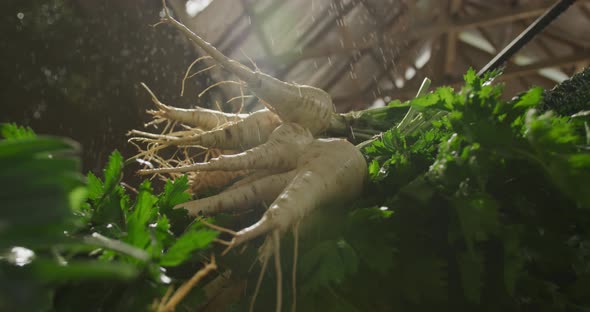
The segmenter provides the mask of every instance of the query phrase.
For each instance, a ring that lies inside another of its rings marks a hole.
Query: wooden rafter
[[[226,38],[230,38],[229,33],[236,30],[234,29],[238,26],[241,21],[248,16],[248,14],[245,9],[241,16],[229,26],[221,37],[220,42],[216,43],[215,42],[215,46],[220,47],[224,53],[228,54],[230,53],[243,43],[253,29],[255,27],[250,23],[243,32],[241,36],[237,36],[230,41],[226,41]],[[256,19],[259,25],[260,25],[270,16],[279,9],[282,5],[286,3],[286,0],[277,0],[270,5],[257,15]],[[243,7],[246,9],[249,5],[244,2]]]
[[[557,68],[567,66],[571,66],[580,63],[586,63],[590,62],[590,54],[586,53],[576,53],[563,57],[538,61],[534,63],[523,66],[514,65],[510,65],[505,69],[504,73],[500,76],[500,80],[506,80],[514,78],[533,74],[536,75],[539,70],[546,68]],[[416,90],[414,87],[401,90],[398,89],[382,90],[382,96],[388,96],[394,98],[406,99],[415,95]],[[359,93],[340,98],[335,98],[334,103],[346,103],[362,101],[367,101],[367,94],[363,93]],[[456,79],[442,85],[456,86],[463,83],[463,79]],[[434,85],[430,88],[441,86],[440,82],[434,81]]]
[[[490,53],[479,48],[471,45],[467,43],[461,42],[459,48],[461,51],[465,51],[463,57],[468,60],[467,64],[474,68],[481,68],[490,59],[496,55],[494,53]],[[537,73],[539,72],[535,72],[526,75],[522,75],[517,78],[522,79],[526,79],[529,77],[533,77],[536,79],[540,79],[544,81],[550,86],[556,82],[542,76]],[[510,60],[507,65],[511,66],[518,67],[519,65]],[[473,56],[478,56],[480,61],[474,61]]]
[[[328,18],[327,22],[321,19],[316,19],[314,23],[310,27],[310,31],[318,27],[323,23],[323,27],[318,31],[308,37],[306,36],[302,36],[296,39],[296,45],[301,45],[302,49],[306,49],[310,46],[317,44],[326,34],[337,26],[336,22],[338,17],[334,16],[335,17]],[[277,76],[279,78],[284,78],[297,64],[299,60],[294,60],[291,62],[286,64],[283,69],[278,72]],[[346,15],[353,9],[356,4],[355,0],[345,4],[340,10],[340,14]],[[326,16],[328,9],[319,15]]]
[[[457,31],[450,30],[447,34],[446,50],[445,57],[444,72],[445,76],[451,76],[454,71],[455,60],[456,60]],[[449,6],[448,14],[449,14],[447,18],[450,20],[456,19],[463,2],[462,0],[451,0]]]
[[[314,72],[314,85],[333,93],[352,92],[352,95],[335,96],[334,101],[339,111],[362,108],[378,97],[403,98],[413,96],[421,77],[428,76],[436,84],[449,84],[460,83],[464,62],[457,62],[476,55],[477,66],[493,54],[469,45],[458,34],[475,28],[498,52],[518,32],[552,6],[555,0],[521,1],[522,6],[509,1],[495,2],[486,2],[482,0],[443,0],[430,3],[441,7],[426,9],[412,1],[402,1],[376,5],[379,1],[363,0],[330,0],[322,9],[314,11],[315,20],[304,25],[294,37],[294,44],[289,52],[275,55],[268,39],[272,31],[269,27],[264,31],[262,25],[265,19],[273,16],[278,8],[289,0],[272,0],[265,2],[264,8],[253,9],[261,2],[240,0],[243,4],[242,16],[234,20],[234,26],[241,26],[239,36],[229,35],[214,45],[221,45],[226,54],[231,54],[255,33],[263,49],[262,55],[254,56],[255,61],[266,72],[285,80],[294,69],[300,74],[312,73],[313,69],[304,69],[302,61],[314,58],[331,58],[332,66]],[[513,79],[516,83],[529,84],[530,80],[550,84],[549,79],[539,74],[539,68],[558,67],[568,75],[590,64],[590,60],[585,56],[590,48],[590,42],[584,39],[586,34],[564,30],[571,24],[559,22],[553,24],[535,38],[529,49],[540,50],[534,55],[543,59],[527,66],[519,66],[510,62],[501,79]],[[431,59],[425,66],[418,69],[414,79],[407,80],[402,88],[379,89],[379,82],[388,77],[394,83],[399,74],[414,63],[417,53],[415,49],[431,41],[433,48]],[[363,33],[372,35],[353,39],[344,20],[351,20],[350,14],[359,4],[363,5],[373,22],[361,28]],[[365,77],[359,77],[363,83],[355,90],[346,79],[347,73],[361,61],[363,66],[369,63],[381,64]],[[574,16],[590,18],[589,0],[577,0]],[[339,31],[342,43],[321,42],[326,37]],[[395,26],[398,12],[401,16],[400,20],[416,20],[415,24],[399,23],[404,27]],[[384,51],[401,51],[393,57],[387,52],[384,58],[378,50]],[[502,32],[513,27],[516,31],[502,36]],[[252,22],[244,28],[244,19],[249,16]],[[565,49],[557,50],[557,45],[566,45]],[[248,59],[240,58],[241,62],[248,63]],[[230,27],[229,31],[235,31],[235,27]],[[341,88],[344,82],[348,88]]]
[[[361,52],[353,54],[347,58],[345,65],[340,68],[335,75],[322,86],[326,90],[330,90],[331,87],[341,80],[344,74],[349,68],[353,64],[357,62],[369,51],[371,56],[377,63],[381,63],[381,60],[378,60],[373,49],[359,51]],[[378,20],[375,30],[379,34],[381,31],[382,27],[391,27],[396,24],[404,10],[400,10],[392,17],[387,21],[381,20],[374,10],[377,10],[366,1],[360,1],[374,19]],[[391,60],[390,62],[385,62],[384,70],[380,73],[376,79],[375,84],[386,75],[391,75],[391,70],[395,60]],[[371,89],[374,85],[368,85],[364,90]],[[395,80],[392,75],[392,80]]]
[[[343,97],[337,97],[333,99],[334,102],[337,106],[342,105],[345,107],[341,110],[345,110],[357,108],[353,105],[360,103],[364,101],[370,101],[375,99],[379,97],[391,96],[391,90],[379,90],[379,94],[375,91],[374,85],[368,85],[367,87],[359,92],[352,95],[348,95]],[[393,61],[399,64],[406,63],[410,62],[410,57],[422,41],[418,40],[414,40],[407,45],[406,49],[406,53],[396,55],[396,57]],[[377,81],[381,80],[387,73],[383,71],[377,76]]]
[[[273,53],[272,49],[266,37],[263,26],[262,27],[261,18],[257,17],[254,11],[251,7],[246,0],[241,0],[242,5],[244,12],[250,19],[251,24],[258,39],[266,55],[272,55]]]
[[[536,62],[528,65],[520,66],[508,66],[504,72],[502,76],[503,79],[507,79],[516,76],[526,75],[537,72],[538,70],[546,68],[557,68],[567,66],[575,65],[579,63],[584,63],[590,61],[590,54],[586,52],[577,52],[567,56],[549,59]]]
[[[375,38],[362,43],[358,43],[351,49],[343,47],[339,45],[335,46],[313,47],[305,48],[298,52],[290,52],[277,55],[268,56],[267,61],[277,64],[297,62],[305,59],[354,53],[379,46],[392,46],[404,40],[419,38],[425,39],[444,34],[450,31],[458,31],[479,26],[488,26],[511,22],[518,20],[539,16],[543,13],[551,6],[552,2],[548,2],[543,5],[513,9],[502,10],[492,13],[487,13],[476,16],[468,17],[446,23],[444,23],[414,28],[411,32],[403,31],[388,31],[383,33],[384,38]],[[262,58],[260,61],[265,62]]]

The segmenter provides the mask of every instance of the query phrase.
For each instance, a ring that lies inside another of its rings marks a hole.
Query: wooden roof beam
[[[253,25],[248,25],[240,36],[235,37],[235,38],[227,43],[225,38],[230,38],[229,34],[236,31],[235,29],[242,19],[248,16],[246,8],[249,4],[243,3],[244,10],[240,16],[226,29],[221,37],[220,41],[213,45],[221,49],[224,54],[228,55],[246,39],[253,28]],[[278,0],[274,2],[261,12],[258,15],[257,19],[258,23],[262,24],[266,18],[267,18],[279,9],[282,5],[286,3],[286,0]],[[243,60],[242,64],[243,63],[247,63],[248,60]],[[227,45],[226,48],[222,46]]]
[[[453,75],[456,58],[457,46],[457,31],[448,31],[446,41],[446,46],[444,70],[444,75],[447,76]],[[449,7],[449,14],[448,19],[451,20],[455,19],[460,10],[463,0],[450,0]]]
[[[296,42],[298,44],[302,44],[304,49],[319,42],[329,32],[335,27],[337,26],[337,21],[340,15],[344,17],[356,6],[356,1],[351,1],[340,8],[337,15],[329,19],[327,23],[325,23],[323,27],[309,38],[303,36],[297,39]],[[279,78],[285,77],[297,64],[298,60],[294,60],[285,67],[280,73]],[[317,27],[321,24],[322,19],[316,19],[316,20],[309,29],[313,29]],[[329,8],[320,16],[325,16]]]
[[[580,51],[567,56],[549,59],[540,61],[527,65],[522,66],[508,65],[506,69],[500,79],[506,79],[517,76],[527,75],[532,73],[536,73],[539,69],[549,68],[569,66],[575,65],[579,63],[584,63],[590,61],[590,54],[584,51]]]
[[[545,5],[515,9],[508,9],[489,14],[483,14],[458,20],[450,21],[446,23],[416,28],[409,31],[404,31],[384,32],[383,38],[376,38],[363,43],[357,43],[355,48],[350,49],[341,47],[340,45],[314,48],[305,48],[298,52],[292,52],[270,56],[265,60],[256,60],[261,62],[268,61],[276,64],[285,63],[290,63],[311,58],[324,57],[335,55],[349,54],[368,49],[381,45],[395,45],[395,41],[406,41],[412,39],[434,37],[452,31],[458,32],[462,30],[479,26],[487,26],[500,24],[533,17],[537,17],[544,13],[553,4],[548,1]],[[575,3],[582,3],[585,1],[579,1]]]
[[[256,15],[254,11],[247,2],[246,0],[241,0],[241,3],[244,10],[244,14],[250,18],[250,21],[253,25],[255,33],[258,38],[261,45],[266,55],[272,55],[273,53],[272,49],[267,39],[262,25],[262,21]]]
[[[399,26],[399,22],[402,14],[408,12],[407,7],[402,7],[397,10],[395,15],[387,20],[383,20],[379,15],[377,11],[378,9],[373,6],[366,0],[361,0],[362,3],[372,17],[376,19],[377,23],[375,32],[379,34],[379,38],[385,37],[382,30],[384,28],[388,28],[390,29]],[[374,76],[374,83],[367,86],[363,91],[368,92],[378,84],[381,79],[388,75],[391,81],[395,84],[395,77],[391,70],[396,61],[401,57],[398,53],[392,60],[381,60],[375,50],[376,49],[370,49],[360,53],[364,56],[364,52],[369,51],[371,57],[376,64],[384,63],[384,69],[378,76]],[[416,45],[415,41],[412,45]]]
[[[505,80],[537,73],[540,69],[575,65],[577,64],[590,62],[590,55],[587,53],[578,52],[568,56],[552,59],[539,61],[528,65],[523,66],[509,65],[504,72],[499,78],[501,80]],[[403,89],[392,89],[390,90],[383,90],[383,96],[387,96],[394,98],[406,99],[415,96],[417,90]],[[357,94],[341,98],[335,98],[334,101],[337,104],[341,102],[362,101],[367,101],[367,94]],[[463,84],[463,79],[456,79],[443,85],[458,86]],[[431,89],[442,86],[433,81],[434,84]]]

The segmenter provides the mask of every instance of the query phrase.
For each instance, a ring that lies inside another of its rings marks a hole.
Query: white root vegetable
[[[253,71],[240,63],[227,57],[214,47],[193,32],[184,25],[171,17],[165,7],[166,14],[160,22],[170,24],[179,30],[200,47],[224,68],[245,82],[250,90],[272,111],[276,113],[283,121],[294,122],[306,127],[315,135],[327,129],[335,112],[331,97],[327,92],[311,86],[294,84],[281,81],[267,74],[257,71]]]
[[[237,171],[202,171],[191,173],[189,175],[191,187],[191,192],[195,194],[199,194],[204,192],[208,190],[216,189],[220,189],[227,186],[237,179],[250,174],[250,170],[241,170]]]
[[[159,149],[171,145],[240,150],[244,152],[231,155],[222,155],[209,161],[171,168],[161,168],[142,170],[142,174],[164,174],[177,175],[180,171],[203,177],[213,173],[222,176],[242,171],[251,174],[216,195],[188,202],[174,207],[187,209],[190,215],[211,215],[224,212],[239,212],[261,203],[271,203],[258,221],[252,225],[237,232],[214,225],[208,225],[234,236],[230,241],[218,241],[228,246],[224,254],[233,248],[265,234],[267,238],[259,251],[259,258],[263,268],[260,274],[251,304],[252,311],[255,298],[270,257],[274,256],[277,281],[277,299],[276,312],[282,309],[282,271],[280,263],[280,237],[292,228],[296,236],[299,224],[315,210],[323,206],[355,199],[362,191],[368,175],[366,160],[356,147],[344,139],[320,139],[314,138],[328,128],[335,113],[330,96],[322,90],[313,87],[286,83],[258,71],[254,71],[226,56],[170,16],[163,0],[165,14],[161,21],[175,27],[204,50],[224,68],[245,82],[247,86],[268,108],[246,116],[226,114],[202,109],[187,111],[172,108],[161,103],[152,95],[159,111],[152,114],[157,118],[178,121],[184,124],[211,130],[191,136],[175,136],[168,134],[161,136],[144,135],[145,141],[154,145]],[[296,306],[295,274],[293,272],[293,310]],[[297,262],[295,250],[294,271]],[[299,246],[295,236],[295,249]],[[197,119],[190,119],[196,114]]]
[[[222,192],[216,195],[178,205],[174,208],[183,208],[187,210],[190,215],[197,216],[202,213],[208,215],[226,212],[235,212],[253,207],[253,206],[262,202],[271,202],[282,192],[285,187],[297,173],[293,170],[286,172],[267,176],[262,178]]]
[[[180,122],[187,125],[196,127],[203,130],[211,130],[221,125],[242,120],[249,116],[246,114],[233,114],[197,107],[193,109],[182,109],[167,105],[161,102],[149,88],[143,82],[141,84],[151,96],[153,102],[159,110],[155,111],[147,111],[156,118],[161,118]]]
[[[271,112],[267,110],[260,110],[249,115],[242,120],[228,124],[222,128],[209,131],[198,135],[193,138],[187,138],[186,141],[191,144],[209,147],[214,147],[222,149],[235,149],[242,150],[259,145],[267,141],[269,136],[280,123],[279,118]],[[176,145],[180,142],[175,141]]]
[[[281,233],[285,232],[318,207],[339,201],[345,201],[356,197],[362,192],[364,184],[367,178],[367,166],[364,157],[356,147],[345,140],[337,139],[319,139],[314,141],[299,159],[296,174],[291,181],[270,206],[259,221],[253,225],[238,232],[232,240],[230,247],[234,247],[273,230],[277,230]]]
[[[228,191],[230,189],[236,188],[251,182],[255,181],[264,177],[284,172],[284,170],[278,169],[259,169],[249,173],[248,175],[237,181],[231,185],[227,187]],[[212,171],[199,171],[203,173],[211,172]]]
[[[258,222],[250,227],[239,231],[232,241],[232,246],[236,246],[244,242],[275,229],[283,233],[318,207],[339,200],[345,200],[356,197],[362,190],[367,174],[367,166],[363,156],[354,146],[345,140],[337,139],[318,139],[312,143],[298,160],[297,168],[288,172],[269,176],[257,180],[206,198],[177,205],[186,209],[194,216],[200,213],[211,214],[223,212],[229,212],[239,208],[247,208],[262,201],[268,201],[276,198],[269,208]]]
[[[177,121],[190,126],[196,127],[203,130],[211,130],[225,124],[232,122],[236,122],[247,118],[248,114],[234,114],[226,113],[214,110],[197,107],[192,109],[183,109],[170,106],[166,106],[165,108],[161,107],[159,111],[154,111],[148,112],[157,117]]]
[[[222,149],[242,150],[256,146],[267,141],[271,133],[280,123],[280,119],[274,114],[268,110],[260,110],[249,115],[245,118],[236,122],[227,123],[224,127],[197,134],[192,136],[188,136],[165,140],[160,139],[152,140],[152,142],[156,142],[164,145],[194,145],[206,147],[214,147]]]
[[[250,207],[262,201],[269,201],[276,198],[258,222],[237,232],[225,231],[235,236],[230,242],[224,244],[229,245],[224,253],[236,246],[265,234],[272,234],[272,249],[265,243],[261,250],[262,269],[251,304],[251,311],[253,311],[254,301],[269,258],[274,255],[277,278],[277,311],[281,311],[282,301],[282,273],[280,265],[280,236],[292,227],[296,227],[305,217],[321,206],[354,198],[362,192],[367,175],[367,167],[365,159],[358,149],[346,140],[338,139],[318,139],[309,145],[298,159],[296,169],[283,173],[262,178],[225,191],[217,195],[179,205],[175,208],[184,207],[191,215],[233,212]],[[293,275],[293,285],[295,285],[295,275]]]
[[[291,169],[295,168],[298,157],[308,145],[312,142],[313,138],[311,134],[308,130],[294,123],[284,123],[276,128],[270,136],[267,142],[244,152],[238,154],[228,155],[222,155],[207,162],[172,168],[164,168],[140,170],[138,174],[152,174],[178,172],[203,171],[217,170],[220,171],[229,171],[245,169]],[[273,155],[273,157],[266,157],[269,155]]]

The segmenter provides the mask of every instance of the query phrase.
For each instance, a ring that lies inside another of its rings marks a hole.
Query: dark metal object
[[[501,66],[511,57],[547,26],[562,13],[568,9],[576,0],[561,0],[556,3],[538,18],[517,37],[509,44],[478,72],[478,76],[482,76],[486,73],[494,70]]]

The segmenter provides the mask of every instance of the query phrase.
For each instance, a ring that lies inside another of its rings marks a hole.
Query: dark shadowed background
[[[33,128],[37,133],[70,137],[83,145],[83,171],[99,171],[104,165],[110,153],[116,148],[127,158],[136,151],[127,141],[126,133],[131,129],[142,129],[148,117],[144,110],[152,108],[150,97],[139,85],[143,81],[164,101],[185,107],[196,103],[196,89],[202,88],[197,80],[192,80],[185,97],[180,98],[180,83],[185,70],[195,57],[194,53],[178,33],[167,27],[150,27],[159,20],[160,2],[151,0],[87,0],[83,1],[65,0],[3,0],[0,6],[0,93],[1,99],[0,122],[13,122]],[[127,178],[131,178],[133,166],[128,166]]]

